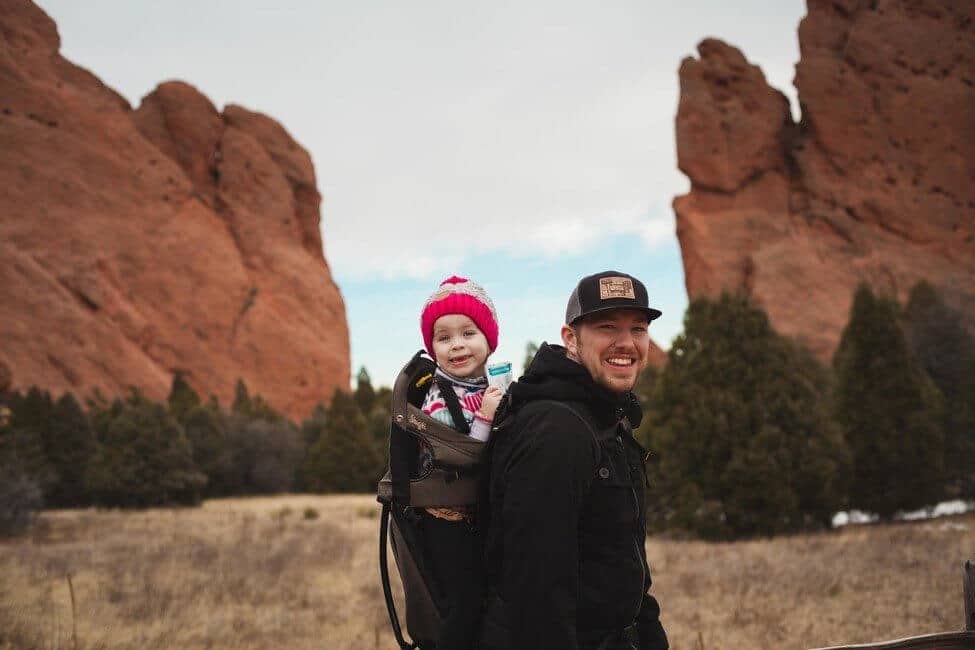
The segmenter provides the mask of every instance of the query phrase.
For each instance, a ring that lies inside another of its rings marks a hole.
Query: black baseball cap
[[[649,307],[647,290],[642,282],[626,273],[611,270],[587,276],[581,279],[570,296],[566,310],[565,324],[570,325],[587,315],[620,308],[633,309],[645,313],[649,322],[659,317],[662,311]]]

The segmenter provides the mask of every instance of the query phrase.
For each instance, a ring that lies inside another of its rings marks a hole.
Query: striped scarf
[[[465,419],[469,426],[473,422],[475,415],[480,408],[483,400],[484,392],[488,384],[485,376],[469,379],[463,379],[452,376],[438,367],[435,372],[437,376],[445,379],[449,382],[458,398]],[[455,424],[440,390],[439,384],[432,383],[421,407],[425,414],[451,427],[456,429]]]

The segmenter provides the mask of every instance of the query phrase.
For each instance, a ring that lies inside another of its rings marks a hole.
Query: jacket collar
[[[523,376],[509,388],[513,402],[543,399],[584,402],[598,420],[610,425],[625,415],[634,429],[642,419],[642,409],[632,392],[621,394],[609,390],[595,382],[585,367],[567,357],[565,347],[543,343]]]

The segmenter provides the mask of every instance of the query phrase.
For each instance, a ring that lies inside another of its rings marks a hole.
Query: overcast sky
[[[397,369],[421,345],[417,315],[425,297],[450,273],[466,274],[484,285],[496,300],[501,322],[501,347],[492,359],[521,362],[526,341],[557,340],[566,299],[579,276],[613,267],[645,280],[653,303],[665,312],[650,331],[664,348],[679,331],[687,302],[670,201],[690,187],[676,166],[673,122],[678,100],[677,67],[704,37],[715,36],[739,47],[796,106],[792,79],[798,55],[796,28],[806,9],[799,0],[710,0],[606,2],[534,1],[509,2],[233,1],[39,0],[59,26],[64,56],[91,70],[135,105],[163,80],[180,79],[195,85],[219,107],[231,102],[271,115],[311,152],[323,201],[322,227],[327,259],[345,298],[351,332],[353,371],[365,364],[377,384],[391,384]]]

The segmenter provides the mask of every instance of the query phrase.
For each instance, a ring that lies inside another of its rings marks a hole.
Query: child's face
[[[460,314],[447,314],[435,320],[433,331],[433,349],[435,358],[439,366],[452,375],[464,378],[483,374],[485,363],[490,351],[486,337],[468,316]]]

